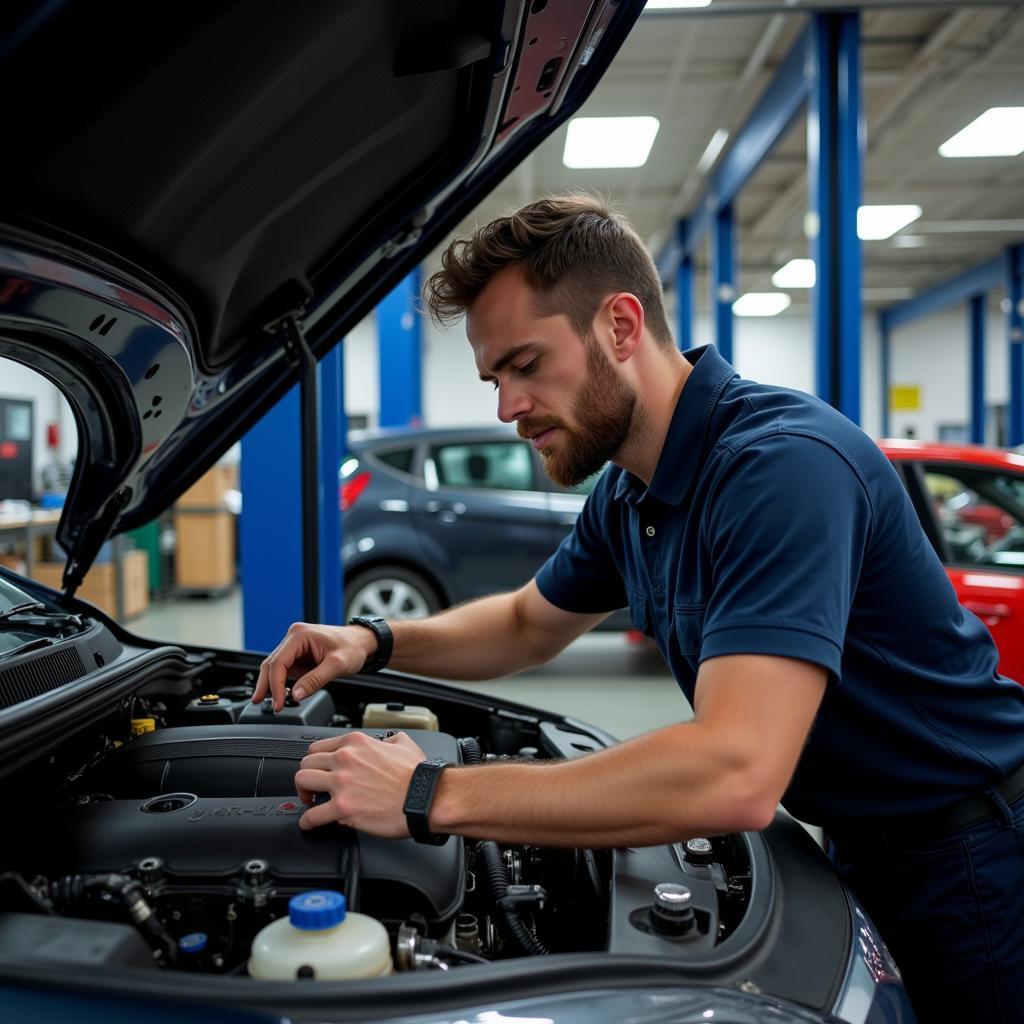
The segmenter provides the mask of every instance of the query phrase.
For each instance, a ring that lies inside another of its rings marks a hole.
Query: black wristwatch
[[[416,842],[429,845],[443,845],[449,838],[448,834],[432,832],[429,827],[428,818],[439,778],[449,763],[440,757],[422,761],[415,768],[408,788],[403,809],[410,835]]]
[[[371,630],[377,638],[377,650],[366,661],[360,671],[364,673],[376,673],[386,667],[392,656],[394,641],[392,632],[386,620],[380,616],[366,617],[357,616],[349,619],[349,624],[361,626]]]

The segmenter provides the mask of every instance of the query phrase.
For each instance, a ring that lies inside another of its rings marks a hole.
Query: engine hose
[[[483,756],[481,747],[478,741],[472,737],[465,737],[459,739],[458,743],[464,764],[483,764]]]
[[[151,948],[158,959],[173,962],[177,960],[177,944],[156,916],[146,899],[142,884],[128,876],[117,874],[103,875],[80,875],[64,877],[51,885],[51,894],[55,902],[73,905],[94,892],[107,892],[123,904],[131,921]]]
[[[483,841],[477,845],[490,883],[492,895],[504,918],[510,933],[521,951],[529,955],[548,955],[549,949],[536,939],[525,925],[515,909],[501,902],[505,898],[509,885],[507,872],[497,843],[492,841]]]

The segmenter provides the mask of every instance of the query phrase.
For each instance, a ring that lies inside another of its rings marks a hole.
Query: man
[[[533,580],[515,593],[489,597],[424,620],[393,622],[392,668],[434,676],[475,680],[519,671],[548,660],[613,609],[628,603],[635,623],[655,639],[694,710],[694,718],[575,761],[542,765],[509,763],[443,771],[429,813],[430,830],[517,843],[606,847],[666,843],[694,836],[766,827],[780,801],[799,818],[824,825],[835,844],[835,859],[887,938],[923,1019],[1021,1020],[1024,1000],[1024,689],[996,674],[997,655],[986,628],[959,604],[892,467],[866,434],[813,397],[743,381],[712,347],[680,353],[672,343],[654,263],[635,234],[596,199],[571,197],[539,201],[452,244],[427,288],[432,312],[443,321],[467,313],[467,333],[481,378],[498,390],[498,415],[540,450],[551,478],[577,484],[610,460],[571,534]],[[425,755],[406,735],[385,744],[354,734],[313,744],[295,779],[304,801],[326,793],[301,819],[304,828],[336,820],[381,836],[408,836],[403,805],[412,774]],[[380,640],[371,628],[296,624],[262,666],[254,701],[270,692],[280,707],[289,674],[299,699],[341,676],[381,665]]]

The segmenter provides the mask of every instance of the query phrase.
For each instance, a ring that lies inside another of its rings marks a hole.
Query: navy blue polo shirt
[[[807,394],[746,381],[710,346],[684,353],[694,368],[682,391],[650,486],[616,466],[608,466],[586,503],[574,529],[538,574],[536,582],[547,600],[566,610],[593,614],[628,605],[635,624],[654,639],[691,704],[700,662],[718,655],[775,654],[826,667],[830,683],[783,804],[802,820],[829,825],[935,809],[987,788],[1024,761],[1024,688],[998,675],[996,647],[982,622],[962,607],[894,468],[868,436],[828,405]]]

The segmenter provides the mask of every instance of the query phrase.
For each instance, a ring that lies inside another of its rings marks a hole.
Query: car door
[[[927,513],[933,517],[944,552],[944,562],[962,605],[976,614],[990,630],[1000,652],[1000,672],[1024,683],[1024,475],[1009,470],[959,461],[929,460],[911,467],[926,498]]]
[[[530,579],[555,547],[550,533],[547,495],[539,488],[529,443],[515,438],[433,440],[426,450],[423,467],[425,490],[414,493],[413,510],[422,541],[446,568],[446,583],[457,601],[518,587]]]

